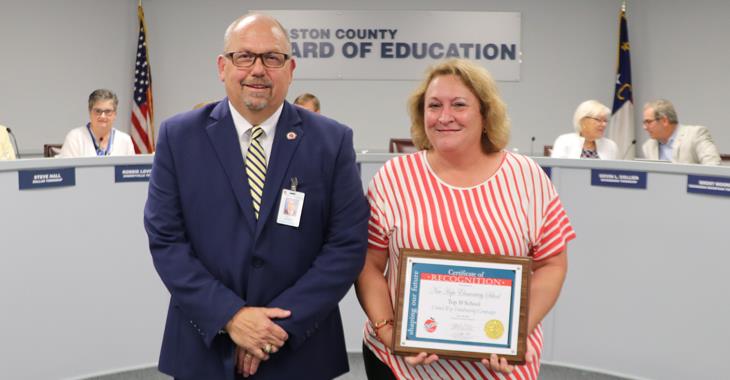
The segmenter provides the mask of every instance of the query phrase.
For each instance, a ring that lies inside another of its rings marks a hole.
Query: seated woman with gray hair
[[[551,157],[556,158],[588,158],[612,160],[617,159],[617,145],[611,140],[604,137],[604,133],[607,126],[610,111],[608,107],[595,100],[588,100],[583,102],[577,107],[573,119],[575,133],[562,134],[554,141]]]
[[[73,129],[67,134],[60,153],[57,157],[62,158],[81,157],[134,155],[135,151],[131,136],[113,127],[117,114],[118,99],[116,94],[106,89],[97,89],[90,94],[88,100],[88,109],[90,122],[83,126]]]

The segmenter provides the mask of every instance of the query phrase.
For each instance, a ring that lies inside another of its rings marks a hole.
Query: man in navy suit
[[[224,51],[218,58],[219,77],[225,84],[227,99],[167,119],[160,128],[144,216],[154,265],[171,296],[158,369],[179,379],[233,379],[240,376],[266,379],[331,379],[349,370],[338,304],[360,272],[366,251],[368,210],[355,160],[351,130],[338,122],[289,104],[285,99],[295,66],[287,33],[275,19],[261,14],[248,14],[233,22],[225,32]],[[254,147],[259,147],[264,174],[262,195],[256,196],[255,174],[249,174],[248,160]],[[293,216],[283,212],[288,198],[297,200]]]

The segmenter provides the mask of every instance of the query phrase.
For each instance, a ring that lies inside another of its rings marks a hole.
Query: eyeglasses
[[[114,115],[116,111],[112,109],[99,109],[96,108],[92,109],[93,114],[98,117],[99,116],[105,115],[106,116],[110,116]]]
[[[290,57],[288,54],[275,52],[270,52],[258,54],[250,52],[228,52],[230,53],[223,54],[230,59],[235,66],[244,68],[251,67],[255,64],[256,60],[260,58],[263,65],[268,68],[280,68],[284,66],[286,62]]]
[[[589,116],[586,117],[593,120],[594,120],[600,123],[608,123],[608,120],[600,118],[593,117]]]
[[[643,121],[643,125],[648,125],[652,123],[658,119],[646,119],[644,120]]]

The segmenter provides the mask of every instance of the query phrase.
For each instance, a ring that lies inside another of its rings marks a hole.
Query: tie
[[[263,136],[263,129],[259,126],[253,126],[251,134],[251,141],[247,153],[245,167],[252,198],[255,215],[257,220],[259,217],[259,213],[265,180],[266,168],[266,158],[264,150],[259,138]]]

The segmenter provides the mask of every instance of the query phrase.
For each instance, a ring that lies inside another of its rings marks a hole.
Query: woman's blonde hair
[[[426,73],[425,79],[412,94],[408,101],[408,109],[411,119],[411,136],[415,146],[419,149],[432,149],[425,132],[424,118],[425,96],[428,86],[436,77],[454,75],[472,92],[479,101],[481,114],[483,119],[482,148],[485,153],[492,153],[504,149],[508,143],[510,131],[510,124],[505,104],[500,97],[496,84],[490,73],[484,68],[466,59],[449,59],[430,68]]]

